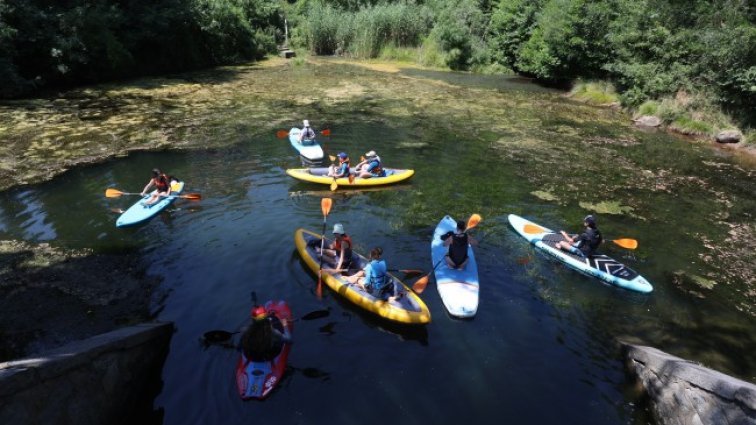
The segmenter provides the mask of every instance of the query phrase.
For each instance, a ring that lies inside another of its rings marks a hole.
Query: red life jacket
[[[154,181],[158,192],[166,192],[169,190],[170,186],[169,178],[166,174],[161,174],[161,175],[155,178]]]

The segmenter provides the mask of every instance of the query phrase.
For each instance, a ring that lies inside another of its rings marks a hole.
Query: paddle
[[[619,246],[624,248],[633,250],[637,248],[638,244],[637,240],[628,238],[623,238],[619,239],[607,240],[612,242]],[[549,232],[549,230],[533,224],[527,223],[523,229],[524,232],[530,234],[537,234],[542,233]]]
[[[113,188],[107,188],[106,191],[105,196],[110,198],[119,197],[125,195],[137,195],[142,196],[142,193],[135,193],[123,192]],[[170,195],[167,197],[173,197],[194,200],[201,200],[201,194],[197,193],[187,193],[189,194],[177,195]]]
[[[277,138],[285,138],[289,136],[289,131],[287,130],[278,130],[276,134]],[[319,132],[324,136],[330,136],[331,134],[331,130],[329,129],[325,129]]]
[[[222,330],[211,330],[203,334],[203,341],[210,344],[215,344],[226,343],[231,339],[233,335],[240,333],[240,331],[233,332]],[[330,312],[329,310],[316,310],[306,314],[300,318],[292,320],[292,322],[303,320],[305,321],[317,319],[329,316]]]
[[[418,279],[413,285],[412,289],[415,293],[419,294],[423,292],[427,286],[430,275],[433,273],[445,258],[446,257],[442,257],[434,266],[432,270],[426,275]],[[468,220],[467,225],[465,232],[467,232],[478,225],[482,219],[481,215],[474,213],[476,214],[472,214]]]
[[[322,275],[323,253],[325,241],[325,237],[327,217],[331,209],[332,205],[332,199],[327,197],[321,200],[321,210],[323,214],[323,227],[321,240],[320,259],[319,267],[318,272],[318,283],[316,293],[318,297],[322,297]]]

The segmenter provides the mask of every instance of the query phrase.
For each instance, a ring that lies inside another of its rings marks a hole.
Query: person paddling
[[[365,154],[365,159],[355,166],[355,170],[357,173],[357,177],[362,178],[381,177],[385,177],[386,173],[381,164],[381,159],[373,149]]]
[[[361,289],[377,298],[392,301],[400,297],[396,290],[393,280],[387,273],[387,266],[385,260],[381,259],[383,251],[381,247],[375,247],[370,252],[369,257],[369,261],[364,268],[346,279],[348,282],[356,285]]]
[[[444,242],[444,246],[450,247],[445,257],[445,261],[450,269],[464,270],[468,262],[468,244],[477,245],[477,241],[465,231],[467,226],[466,221],[458,220],[455,231],[450,231],[440,236]]]
[[[272,360],[280,353],[284,343],[291,342],[284,334],[284,329],[281,320],[273,314],[267,311],[261,306],[252,307],[250,314],[252,321],[242,332],[242,336],[240,340],[241,349],[244,356],[247,360],[256,361],[268,361]]]
[[[147,207],[157,202],[160,197],[166,197],[170,195],[171,191],[171,183],[174,179],[163,173],[158,169],[156,168],[152,170],[152,177],[140,194],[144,197],[153,185],[156,189],[147,200],[143,201],[143,205]]]
[[[303,122],[303,127],[300,133],[299,138],[299,142],[302,144],[309,144],[313,142],[316,136],[315,132],[310,126],[309,121],[305,119]]]
[[[345,233],[344,226],[340,223],[336,223],[333,229],[334,241],[329,244],[327,248],[323,249],[323,255],[329,258],[331,262],[335,262],[335,270],[347,270],[351,267],[352,261],[352,239]],[[317,253],[320,250],[318,240],[318,246],[315,247]]]
[[[582,234],[572,237],[562,230],[560,232],[565,239],[564,241],[560,241],[556,244],[556,248],[563,250],[582,257],[588,258],[595,254],[596,251],[603,240],[601,233],[597,227],[594,215],[589,215],[584,218],[583,223],[585,230]]]
[[[330,177],[339,178],[348,177],[350,173],[349,158],[346,152],[340,152],[337,156],[339,160],[339,166],[332,165],[329,167],[328,176]]]

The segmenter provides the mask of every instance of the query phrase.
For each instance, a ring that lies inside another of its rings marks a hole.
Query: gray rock
[[[662,122],[661,119],[655,116],[645,115],[633,120],[636,125],[642,127],[656,127],[660,126]]]
[[[743,136],[741,132],[737,130],[725,130],[720,132],[716,135],[715,140],[719,143],[738,143],[742,140]]]

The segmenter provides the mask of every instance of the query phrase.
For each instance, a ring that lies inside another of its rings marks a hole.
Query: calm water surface
[[[112,252],[137,249],[150,273],[164,278],[154,297],[156,319],[176,322],[176,328],[163,374],[164,387],[156,402],[166,424],[227,424],[231,423],[328,424],[524,423],[641,424],[650,419],[624,374],[616,339],[631,339],[694,358],[750,381],[756,381],[754,322],[715,294],[701,300],[673,288],[668,272],[695,259],[694,250],[684,247],[689,236],[675,230],[661,237],[655,224],[625,216],[599,216],[607,237],[634,237],[642,246],[635,255],[612,246],[604,250],[644,274],[656,289],[648,296],[613,288],[581,275],[537,253],[507,225],[506,215],[515,212],[553,228],[574,229],[584,212],[576,205],[559,206],[530,195],[534,188],[523,177],[525,163],[501,161],[491,146],[456,135],[418,134],[407,124],[362,123],[332,128],[333,136],[324,140],[331,154],[345,150],[354,157],[375,148],[388,166],[417,169],[409,183],[377,190],[329,192],[326,187],[296,182],[283,172],[300,164],[287,141],[271,137],[250,139],[228,149],[182,153],[139,153],[104,164],[68,172],[49,183],[0,193],[0,234],[4,236]],[[433,284],[421,295],[431,310],[433,322],[425,327],[407,328],[389,324],[356,309],[326,289],[321,300],[315,294],[316,279],[300,261],[292,240],[297,227],[321,231],[320,199],[328,195],[335,200],[327,225],[342,222],[362,253],[379,244],[391,268],[430,269],[430,237],[437,221],[446,214],[465,219],[477,211],[485,218],[474,233],[483,240],[477,250],[482,294],[477,317],[468,321],[453,320],[446,313]],[[296,322],[288,374],[273,395],[265,402],[240,402],[233,382],[237,351],[221,347],[204,348],[197,339],[210,329],[236,330],[248,315],[252,290],[260,300],[286,299],[297,317],[318,309],[330,308],[329,318]],[[202,202],[177,201],[171,209],[142,227],[116,230],[112,207],[126,208],[134,198],[107,199],[102,195],[107,186],[138,193],[155,165],[187,181],[187,190],[203,193]],[[662,218],[684,220],[693,213],[664,200]],[[671,149],[687,152],[694,149],[670,138]],[[423,143],[390,143],[398,139]]]

